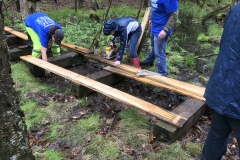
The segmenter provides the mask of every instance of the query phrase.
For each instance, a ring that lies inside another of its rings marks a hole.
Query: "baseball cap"
[[[60,45],[62,40],[63,40],[64,36],[63,32],[61,31],[63,30],[57,29],[54,34],[55,42],[57,45]]]

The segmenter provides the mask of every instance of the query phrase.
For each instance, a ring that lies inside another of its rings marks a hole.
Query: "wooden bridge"
[[[79,57],[72,56],[74,54],[68,54],[71,56],[62,55],[60,59],[53,58],[49,58],[49,62],[47,62],[37,58],[31,56],[31,51],[25,52],[11,52],[10,58],[11,60],[11,56],[20,58],[25,61],[41,68],[46,69],[53,73],[63,77],[71,81],[75,84],[77,84],[98,92],[114,99],[122,102],[128,105],[149,113],[154,116],[160,119],[159,120],[154,129],[155,136],[159,135],[159,133],[163,134],[172,142],[179,138],[183,134],[189,130],[189,129],[199,118],[206,110],[206,106],[204,104],[204,99],[203,95],[205,90],[205,88],[197,86],[180,81],[158,75],[150,76],[136,76],[137,73],[141,71],[141,70],[125,64],[121,64],[120,66],[114,66],[112,60],[107,60],[100,56],[93,54],[93,51],[75,45],[62,42],[61,45],[76,53],[81,55],[80,59],[83,58],[92,59],[108,65],[110,65],[104,68],[105,71],[116,74],[158,87],[173,91],[189,97],[181,104],[171,111],[166,110],[161,108],[161,106],[157,106],[111,87],[107,84],[104,84],[85,76],[80,75],[66,69],[67,65],[61,63],[56,63],[57,60],[66,62],[67,57],[69,60],[69,65]],[[26,42],[28,36],[23,33],[14,30],[8,27],[5,27],[5,31],[9,34],[8,38],[10,39],[19,38]],[[144,20],[147,24],[146,18]]]

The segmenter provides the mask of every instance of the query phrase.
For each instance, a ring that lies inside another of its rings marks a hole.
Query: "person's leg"
[[[209,131],[207,138],[205,142],[204,147],[202,153],[202,160],[218,160],[222,159],[222,156],[226,153],[227,149],[228,139],[229,141],[229,135],[232,131],[232,130],[228,121],[228,117],[221,115],[216,112],[214,112],[210,130]]]
[[[228,120],[235,136],[235,137],[237,140],[239,148],[240,148],[240,119],[238,119],[228,118]],[[239,158],[240,156],[240,150],[239,152]]]
[[[51,48],[51,49],[53,56],[60,56],[60,46],[58,45],[54,42],[53,41]]]
[[[154,49],[154,36],[151,32],[150,37],[151,49],[147,57],[146,56],[146,60],[144,62],[149,65],[153,66],[155,58]]]
[[[26,27],[27,32],[31,38],[31,39],[33,43],[32,56],[37,57],[35,58],[40,58],[41,56],[41,46],[40,39],[38,35],[32,28],[28,27]]]
[[[138,28],[138,29],[132,33],[132,34],[129,38],[130,43],[129,44],[129,50],[132,60],[133,65],[137,68],[141,68],[140,65],[140,63],[136,49],[136,47],[142,32],[141,26],[139,27]]]
[[[167,67],[166,52],[167,38],[161,39],[157,37],[154,36],[154,51],[157,62],[158,68],[158,73],[162,74],[163,76],[167,76],[168,72],[167,74]]]

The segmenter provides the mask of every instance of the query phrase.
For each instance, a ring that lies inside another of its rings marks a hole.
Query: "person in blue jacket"
[[[61,25],[56,22],[50,18],[47,14],[38,12],[39,13],[34,13],[29,15],[25,20],[25,24],[27,32],[31,39],[33,43],[32,57],[33,56],[39,58],[41,58],[41,56],[44,61],[47,61],[47,50],[50,46],[54,57],[55,56],[60,56],[60,46],[62,39],[63,41],[64,36]],[[45,70],[45,75],[49,77],[50,73],[48,70]]]
[[[114,63],[115,66],[120,65],[120,63],[123,57],[124,52],[128,42],[129,40],[129,50],[131,57],[132,62],[135,67],[137,68],[141,68],[140,65],[140,63],[136,49],[137,44],[142,33],[142,29],[140,23],[135,19],[131,17],[123,17],[113,20],[107,20],[104,24],[103,32],[105,36],[111,35],[115,36],[114,37],[112,41],[112,45],[114,45],[116,37],[120,37],[120,45],[116,59],[116,60]]]
[[[240,146],[240,20],[240,3],[238,3],[229,13],[225,21],[223,33],[221,39],[218,57],[217,57],[214,68],[206,88],[204,95],[207,105],[214,110],[211,126],[202,152],[202,160],[220,160],[227,150],[227,145],[229,141],[229,136],[231,132],[233,132],[238,142],[238,146]]]
[[[149,54],[143,62],[141,62],[141,65],[148,65],[153,66],[155,58],[157,59],[158,73],[159,73],[164,76],[167,76],[168,73],[167,70],[166,47],[168,38],[172,33],[173,29],[178,17],[178,0],[151,0],[151,43],[152,49]]]

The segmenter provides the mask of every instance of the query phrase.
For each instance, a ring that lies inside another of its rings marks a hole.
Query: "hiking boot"
[[[154,63],[152,62],[146,62],[146,60],[143,61],[139,63],[141,64],[139,65],[144,66],[154,66]]]

